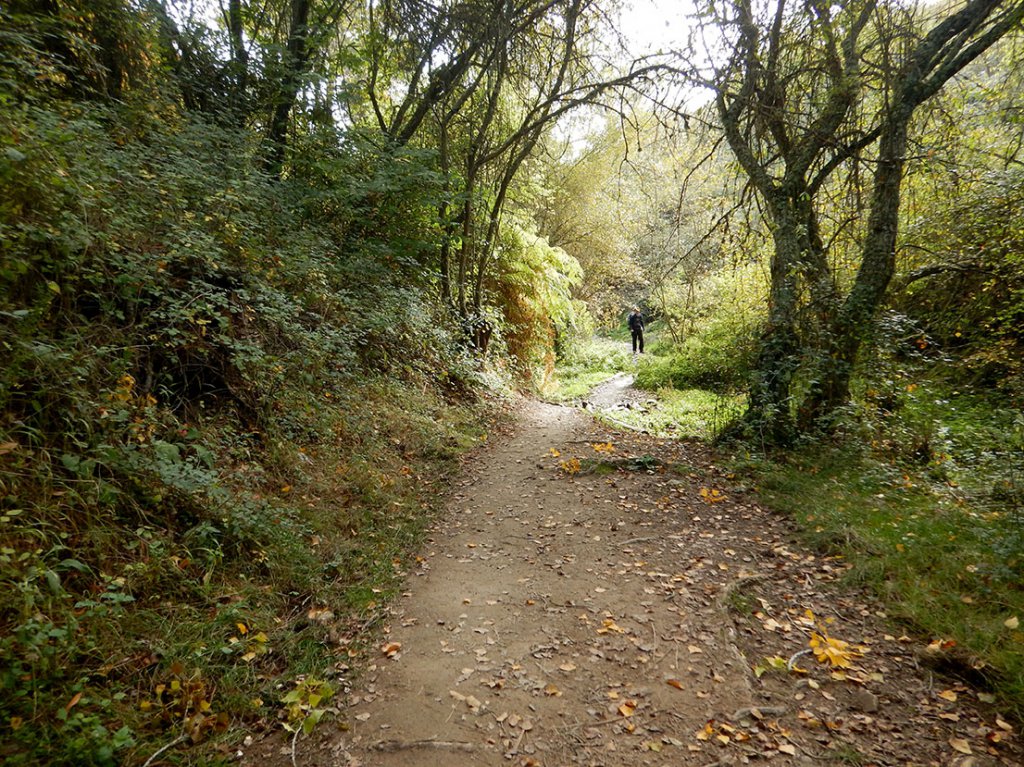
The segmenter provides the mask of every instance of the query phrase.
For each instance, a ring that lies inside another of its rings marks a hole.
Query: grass
[[[752,482],[767,504],[790,515],[800,524],[810,545],[845,556],[853,567],[847,577],[874,590],[885,601],[887,614],[909,626],[924,639],[956,643],[952,654],[964,674],[982,678],[1017,717],[1024,715],[1024,635],[1018,626],[1024,622],[1024,521],[1019,498],[1009,480],[1022,456],[1011,430],[1014,413],[976,395],[947,395],[935,389],[907,400],[897,414],[885,418],[866,449],[816,444],[776,458],[738,456],[733,466],[739,475]]]
[[[661,339],[656,329],[646,334],[647,354],[637,359],[632,358],[629,331],[624,326],[579,344],[558,366],[556,372],[556,386],[543,393],[550,401],[569,402],[582,399],[596,386],[620,372],[634,372],[639,382],[644,380],[644,371],[664,366],[672,347]],[[621,423],[665,437],[713,439],[744,410],[744,398],[738,395],[717,393],[705,389],[691,388],[682,390],[660,386],[652,395],[652,402],[645,405],[643,409],[617,410],[611,416]]]
[[[580,399],[597,385],[623,371],[631,370],[633,366],[628,334],[625,340],[611,336],[596,336],[577,345],[558,363],[554,383],[541,393],[547,399],[557,402],[569,402]]]
[[[681,438],[696,438],[713,440],[733,421],[742,413],[745,407],[745,397],[740,395],[725,395],[701,389],[680,390],[665,388],[657,390],[654,401],[644,405],[645,409],[615,410],[613,416],[617,420],[659,436]]]

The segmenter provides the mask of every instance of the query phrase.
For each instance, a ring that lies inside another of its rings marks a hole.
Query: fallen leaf
[[[958,698],[957,693],[952,690],[948,689],[938,693],[938,697],[939,697],[950,702],[955,702]]]
[[[602,628],[597,629],[597,634],[620,633],[626,633],[625,629],[618,626],[612,618],[604,618]]]
[[[823,663],[828,662],[832,667],[849,668],[852,664],[853,659],[862,656],[861,648],[852,647],[848,642],[832,637],[825,633],[812,632],[809,644],[817,660]]]
[[[796,755],[796,749],[793,745],[789,744],[780,744],[778,747],[778,751],[785,754],[790,755]]]
[[[65,707],[65,713],[70,712],[71,708],[78,704],[82,698],[83,694],[82,692],[78,692],[73,696]]]
[[[666,684],[676,689],[680,690],[684,689],[681,681],[675,678],[671,678],[666,680]]]
[[[632,716],[636,709],[636,702],[631,700],[623,703],[617,708],[620,715],[627,718]]]
[[[395,657],[400,652],[402,645],[398,642],[390,642],[382,646],[381,650],[384,655],[390,658]]]
[[[971,748],[967,740],[960,738],[951,738],[949,741],[949,745],[956,751],[960,753],[969,755],[973,753]]]
[[[707,503],[712,504],[727,500],[727,496],[716,488],[702,487],[699,492],[700,497]]]
[[[1017,616],[1014,616],[1004,621],[1004,626],[1010,629],[1015,630],[1019,627],[1020,623]]]

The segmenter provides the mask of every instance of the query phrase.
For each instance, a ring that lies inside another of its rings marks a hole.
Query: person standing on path
[[[628,324],[632,337],[632,344],[633,354],[636,355],[639,349],[640,354],[644,354],[644,342],[643,333],[645,325],[643,316],[638,307],[634,307],[628,317]]]

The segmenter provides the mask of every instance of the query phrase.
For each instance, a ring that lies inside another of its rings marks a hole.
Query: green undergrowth
[[[1024,585],[1024,432],[1018,411],[980,395],[949,392],[935,386],[910,387],[896,408],[861,421],[868,447],[852,449],[852,440],[830,445],[812,444],[774,459],[751,456],[735,460],[738,476],[751,480],[766,503],[792,516],[801,526],[808,541],[819,549],[845,556],[853,566],[848,578],[871,588],[885,600],[887,614],[909,626],[926,643],[940,640],[949,653],[951,670],[989,686],[1018,718],[1024,713]]]
[[[650,399],[633,408],[615,410],[608,414],[617,421],[659,436],[681,438],[699,438],[713,441],[744,411],[745,397],[738,395],[725,395],[702,389],[681,389],[663,388],[653,393]]]
[[[567,402],[584,399],[591,389],[615,375],[623,372],[635,374],[636,388],[649,391],[650,397],[636,406],[612,411],[606,415],[619,423],[665,437],[714,439],[743,412],[746,398],[730,391],[720,392],[701,388],[675,388],[658,373],[673,360],[671,345],[662,339],[657,326],[646,334],[646,353],[637,357],[632,356],[629,332],[623,328],[577,343],[564,356],[556,370],[557,385],[544,392],[544,396],[554,401]]]
[[[577,342],[559,360],[553,382],[540,394],[555,402],[568,402],[581,399],[597,385],[619,373],[633,368],[628,336],[625,341],[607,336],[594,336],[588,339]]]
[[[316,721],[316,701],[344,683],[347,658],[371,640],[381,604],[394,594],[458,456],[483,436],[483,372],[460,341],[457,324],[436,305],[428,265],[435,256],[433,173],[417,150],[385,150],[349,135],[345,151],[278,179],[263,172],[244,131],[157,99],[92,104],[52,98],[29,84],[0,111],[0,475],[0,759],[4,765],[139,765],[170,743],[154,765],[225,763],[244,731]],[[9,65],[11,37],[3,39],[0,64]]]
[[[238,739],[237,730],[271,727],[287,716],[283,696],[306,676],[343,684],[349,656],[362,651],[383,605],[395,594],[425,527],[433,517],[445,477],[459,455],[483,436],[479,407],[456,404],[423,389],[382,379],[363,383],[330,402],[310,403],[324,432],[320,439],[277,439],[269,446],[216,417],[201,420],[173,442],[161,435],[144,444],[117,446],[106,458],[106,479],[94,473],[67,476],[55,466],[44,479],[38,472],[41,451],[7,442],[4,481],[19,496],[18,509],[8,507],[1,521],[5,541],[0,556],[4,634],[1,643],[5,765],[138,763],[176,736],[186,740],[162,762],[188,764],[216,761],[221,745]],[[133,478],[115,475],[132,469],[141,473]]]

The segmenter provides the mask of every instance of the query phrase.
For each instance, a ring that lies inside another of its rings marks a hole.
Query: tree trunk
[[[911,109],[901,109],[891,117],[880,138],[878,159],[874,175],[867,232],[861,251],[861,263],[854,285],[842,306],[828,336],[827,354],[823,355],[821,368],[801,406],[801,429],[829,428],[837,409],[849,402],[851,376],[867,331],[884,298],[895,271],[895,254],[899,220],[900,192],[904,169]]]
[[[226,18],[231,46],[231,62],[234,78],[234,91],[231,105],[240,123],[244,124],[246,117],[249,57],[244,41],[244,34],[242,10],[242,0],[229,0]]]
[[[799,221],[784,195],[780,194],[768,203],[775,226],[773,230],[774,254],[771,265],[768,321],[761,336],[759,353],[751,387],[750,400],[746,420],[768,442],[775,444],[787,444],[792,440],[794,433],[791,411],[791,385],[798,363],[799,342],[796,329],[797,309],[797,278],[800,268],[802,246]]]
[[[309,56],[308,44],[309,28],[310,0],[291,0],[291,21],[288,40],[283,63],[284,71],[278,86],[267,134],[268,149],[265,160],[265,168],[269,174],[280,176],[283,169],[286,149],[289,118],[296,101],[301,84],[301,78]]]

